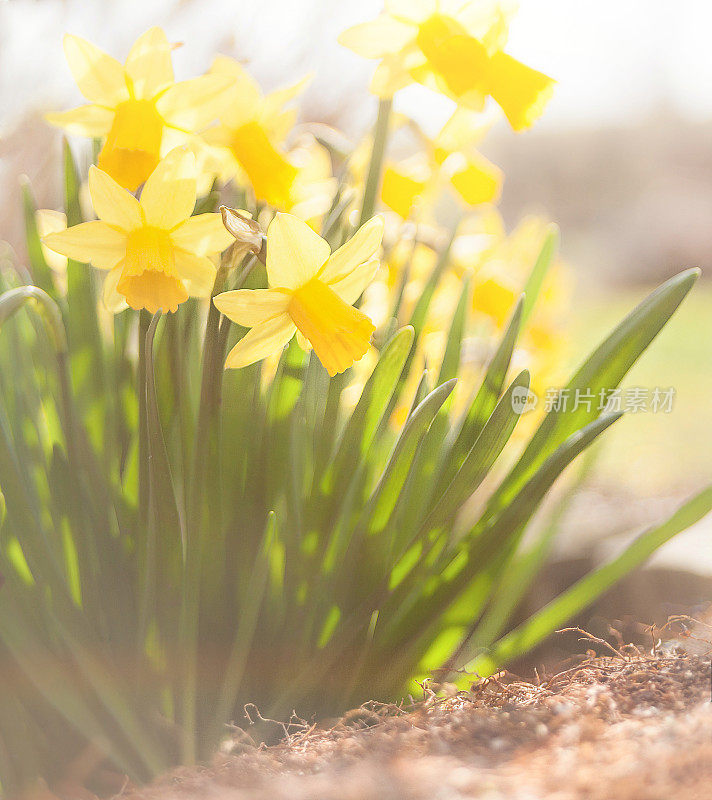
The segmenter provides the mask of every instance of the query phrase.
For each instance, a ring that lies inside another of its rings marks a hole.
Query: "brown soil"
[[[471,690],[442,698],[424,686],[425,698],[410,708],[370,705],[346,715],[332,727],[322,728],[294,720],[285,730],[285,740],[277,746],[256,748],[242,731],[210,767],[179,770],[144,790],[122,793],[122,800],[449,800],[469,798],[527,800],[692,800],[712,798],[712,708],[710,704],[709,643],[696,640],[683,652],[680,641],[669,642],[650,656],[636,649],[615,650],[601,641],[590,642],[611,652],[599,657],[592,651],[552,677],[528,684],[507,673],[473,684]],[[255,709],[247,709],[253,721],[259,718]]]

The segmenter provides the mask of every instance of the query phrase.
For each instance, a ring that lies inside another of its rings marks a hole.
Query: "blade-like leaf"
[[[185,548],[185,533],[183,521],[176,499],[170,465],[166,448],[157,400],[156,391],[153,345],[157,325],[161,316],[160,312],[153,317],[146,336],[145,362],[146,366],[146,399],[149,459],[150,503],[154,516],[155,534],[164,537],[177,537]]]
[[[464,280],[463,285],[457,307],[454,313],[452,322],[449,332],[445,351],[443,357],[440,371],[437,381],[438,386],[457,376],[460,364],[462,342],[466,327],[469,298],[469,280]]]
[[[626,317],[589,357],[564,389],[572,400],[573,406],[570,410],[553,408],[546,416],[510,475],[502,494],[503,503],[514,496],[525,481],[565,438],[588,423],[598,415],[599,394],[614,389],[667,322],[694,284],[701,272],[697,269],[690,269],[679,274],[662,285]],[[594,396],[590,404],[574,402],[577,393]]]
[[[483,381],[462,423],[452,448],[452,463],[444,472],[442,480],[449,482],[466,454],[471,448],[493,410],[500,396],[509,367],[512,355],[521,327],[524,298],[520,298],[515,307],[505,332],[489,365]]]
[[[438,411],[454,388],[456,380],[452,379],[438,387],[419,403],[404,427],[382,476],[364,513],[364,518],[368,535],[378,534],[384,530],[396,504],[406,480],[419,444]]]
[[[345,478],[354,474],[359,461],[364,458],[372,444],[374,437],[387,409],[397,385],[399,377],[412,346],[414,335],[413,328],[406,326],[397,333],[385,347],[374,370],[363,389],[360,400],[351,416],[344,432],[331,468],[326,473],[321,489],[327,494],[331,494],[335,487],[344,487]]]
[[[480,485],[491,469],[512,434],[520,416],[513,406],[513,395],[519,391],[528,392],[530,380],[529,372],[525,369],[515,379],[497,404],[460,468],[447,489],[436,504],[428,518],[426,526],[432,529],[451,519]]]
[[[559,244],[559,228],[554,224],[550,224],[540,252],[524,287],[524,301],[521,324],[524,328],[532,313],[548,271],[552,263]]]
[[[616,558],[583,578],[524,623],[497,642],[490,652],[479,657],[469,667],[480,675],[485,676],[493,673],[515,656],[531,649],[547,636],[589,605],[606,590],[632,570],[641,564],[660,547],[676,535],[698,522],[712,510],[712,487],[704,490],[687,502],[663,524],[652,528],[637,538]]]
[[[32,273],[34,283],[55,299],[55,290],[52,273],[45,259],[37,226],[36,207],[29,181],[25,180],[22,183],[22,194],[26,241],[28,257]]]

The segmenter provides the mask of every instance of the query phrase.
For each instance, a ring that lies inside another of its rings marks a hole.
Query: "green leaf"
[[[156,328],[162,313],[158,312],[153,317],[146,335],[145,365],[146,369],[146,398],[149,463],[150,503],[153,513],[154,536],[165,538],[178,537],[183,550],[186,544],[184,522],[176,498],[171,470],[164,437],[157,400],[153,347]]]
[[[254,564],[244,593],[240,616],[230,654],[214,719],[216,725],[222,728],[223,721],[232,717],[241,682],[246,668],[252,641],[256,631],[259,613],[268,583],[270,571],[270,555],[275,542],[276,532],[275,514],[271,511],[265,528],[263,541]]]
[[[64,185],[65,211],[67,219],[67,226],[71,227],[81,223],[83,220],[80,201],[81,179],[67,139],[65,137],[63,145]]]
[[[502,494],[504,502],[516,494],[519,488],[536,469],[566,437],[598,416],[597,404],[600,392],[614,389],[664,326],[692,287],[700,274],[699,269],[691,269],[678,274],[658,288],[624,319],[590,356],[565,387],[572,399],[577,392],[593,394],[593,402],[588,406],[584,403],[576,404],[572,410],[552,410],[545,417],[508,479]]]
[[[523,296],[516,304],[505,332],[489,365],[483,381],[462,423],[452,449],[452,464],[444,472],[444,479],[450,480],[455,470],[460,466],[462,459],[472,446],[492,412],[500,396],[509,367],[512,355],[521,327],[524,300]]]
[[[532,313],[539,295],[540,291],[558,248],[559,242],[559,228],[554,224],[550,224],[543,245],[523,290],[524,302],[522,312],[521,327],[525,327]]]
[[[52,272],[45,259],[38,231],[36,213],[37,209],[29,182],[26,178],[21,184],[26,240],[28,256],[34,283],[56,299]]]
[[[529,371],[523,370],[514,380],[496,406],[452,481],[433,509],[424,526],[429,530],[443,524],[457,513],[462,505],[471,497],[490,471],[512,434],[520,416],[515,410],[513,404],[513,393],[521,391],[528,392],[530,381]]]
[[[450,329],[437,383],[439,385],[457,376],[460,364],[462,342],[466,328],[470,289],[469,280],[465,278],[463,285]]]
[[[70,259],[67,263],[67,331],[73,355],[72,360],[73,375],[77,396],[82,398],[85,408],[93,402],[98,407],[104,407],[106,400],[102,343],[97,314],[97,293],[95,285],[95,269]],[[65,205],[68,226],[73,226],[83,222],[79,197],[81,179],[67,140],[63,144]],[[101,432],[95,429],[95,441],[101,439]],[[104,417],[100,414],[102,424]]]
[[[397,633],[392,634],[397,647],[412,645],[413,641],[427,639],[443,610],[478,577],[482,580],[489,581],[488,573],[500,559],[507,558],[519,541],[529,521],[548,490],[564,469],[621,415],[614,414],[603,416],[569,438],[548,458],[533,477],[508,504],[496,514],[485,512],[476,526],[465,536],[452,536],[449,545],[431,566],[433,573],[438,576],[439,587],[429,596],[422,597],[423,564],[428,562],[425,556],[389,600],[388,607],[397,622]],[[488,507],[497,505],[496,501],[490,500]],[[473,609],[473,618],[477,615],[478,609]]]
[[[619,556],[583,578],[524,623],[497,642],[491,651],[479,657],[470,665],[470,669],[483,676],[492,674],[514,657],[531,649],[547,636],[589,605],[604,592],[627,574],[640,565],[661,546],[678,534],[698,522],[712,510],[712,487],[709,487],[689,500],[665,522],[648,530],[633,541]]]
[[[368,535],[380,534],[385,529],[407,478],[418,447],[438,411],[451,393],[456,383],[456,379],[451,379],[437,388],[421,401],[406,423],[385,469],[364,513],[363,519]]]
[[[363,389],[360,399],[345,429],[331,468],[326,473],[322,485],[322,491],[329,496],[335,491],[341,492],[348,478],[354,474],[359,462],[364,458],[372,444],[377,430],[387,410],[412,346],[414,335],[412,327],[406,326],[397,333],[384,348],[377,364]]]
[[[392,105],[392,99],[382,99],[379,103],[378,115],[374,131],[372,150],[364,190],[359,224],[362,225],[372,217],[380,191],[385,150],[388,137]]]

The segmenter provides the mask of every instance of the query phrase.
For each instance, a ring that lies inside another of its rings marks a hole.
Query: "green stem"
[[[209,457],[211,424],[219,404],[220,377],[215,378],[215,372],[222,369],[218,352],[220,337],[220,315],[211,298],[223,290],[232,261],[232,253],[230,249],[224,256],[215,278],[208,312],[203,349],[203,363],[200,399],[195,438],[190,500],[188,510],[187,540],[179,633],[183,663],[182,679],[177,700],[183,733],[182,758],[184,763],[194,763],[198,756],[197,727],[197,703],[198,687],[197,662],[201,572],[203,553],[205,475]]]
[[[146,404],[146,380],[145,353],[146,337],[151,321],[151,315],[147,312],[142,310],[139,315],[138,370],[139,439],[139,519],[143,530],[145,530],[149,520],[149,480],[147,411]]]
[[[374,131],[374,137],[363,200],[359,225],[362,225],[372,217],[376,206],[376,202],[380,191],[385,151],[388,135],[389,124],[392,107],[392,99],[382,99],[379,103],[378,115]]]
[[[166,318],[166,336],[168,344],[171,383],[173,396],[173,418],[170,426],[177,431],[179,439],[180,467],[180,474],[183,479],[176,482],[181,491],[182,502],[185,504],[184,490],[185,486],[185,478],[189,469],[189,451],[188,436],[191,429],[189,417],[189,405],[182,400],[188,396],[188,387],[182,345],[182,330],[180,324],[180,319],[177,314],[168,314]]]

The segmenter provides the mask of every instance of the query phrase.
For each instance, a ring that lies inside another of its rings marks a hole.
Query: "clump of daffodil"
[[[299,344],[305,349],[312,347],[330,376],[342,372],[365,355],[375,328],[370,318],[353,306],[373,277],[379,265],[377,255],[383,234],[383,220],[377,216],[368,221],[341,247],[332,253],[329,244],[296,216],[278,212],[268,228],[266,265],[269,288],[228,291],[214,297],[215,306],[232,321],[251,329],[227,355],[226,368],[244,367],[279,351],[297,333]]]
[[[154,27],[139,37],[132,47],[124,65],[84,39],[71,35],[64,36],[64,48],[67,61],[80,90],[90,103],[65,112],[47,115],[49,121],[73,134],[105,139],[98,158],[98,166],[118,183],[131,191],[136,191],[157,166],[160,159],[176,146],[196,140],[195,134],[203,130],[217,117],[218,111],[225,103],[230,82],[225,76],[213,74],[175,83],[171,57],[171,47],[162,28]]]
[[[302,213],[300,206],[317,194],[327,195],[326,208],[335,188],[328,154],[314,139],[306,144],[303,140],[293,153],[285,147],[285,141],[296,120],[296,110],[286,107],[304,88],[305,80],[264,96],[257,83],[236,60],[220,55],[213,62],[209,74],[226,78],[230,83],[227,102],[221,107],[218,124],[205,132],[204,139],[211,146],[213,156],[208,165],[224,183],[233,180],[251,185],[256,200],[284,211],[289,211],[303,218],[315,209],[312,204]]]
[[[385,11],[376,19],[350,28],[340,36],[339,41],[362,56],[380,60],[372,81],[372,91],[385,99],[414,81],[443,93],[461,105],[478,111],[483,109],[486,98],[491,96],[500,107],[515,130],[527,128],[540,116],[552,93],[553,79],[525,65],[504,52],[508,31],[508,13],[499,3],[470,0],[464,3],[453,0],[386,0]]]
[[[99,218],[44,236],[44,244],[56,252],[108,272],[104,286],[104,302],[110,310],[119,311],[127,304],[134,309],[145,309],[152,313],[173,311],[190,296],[204,297],[211,293],[217,269],[210,257],[223,251],[233,240],[218,213],[207,213],[191,216],[196,200],[196,172],[194,155],[184,148],[176,148],[162,160],[148,178],[138,200],[105,172],[93,166],[89,169],[88,184],[94,210]]]

